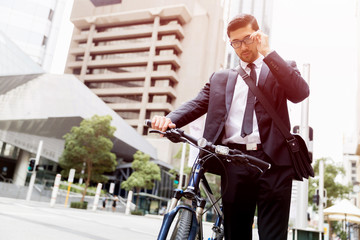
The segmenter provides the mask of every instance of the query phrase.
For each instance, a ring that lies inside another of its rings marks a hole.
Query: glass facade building
[[[0,1],[0,30],[36,63],[41,66],[47,71],[49,71],[54,57],[55,47],[58,41],[59,32],[66,3],[67,0],[12,0],[10,1]]]

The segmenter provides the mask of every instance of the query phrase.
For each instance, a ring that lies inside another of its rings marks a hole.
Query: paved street
[[[127,216],[122,213],[108,211],[98,210],[94,212],[89,209],[85,210],[66,208],[62,205],[57,205],[51,209],[48,203],[40,202],[27,202],[24,200],[0,197],[0,240],[15,240],[19,239],[34,240],[62,240],[66,239],[87,240],[92,239],[96,240],[129,239],[153,240],[157,238],[157,235],[160,228],[162,219],[158,216]],[[208,232],[211,228],[211,224],[205,223],[205,231]],[[205,240],[210,235],[206,235]]]
[[[37,240],[58,240],[69,239],[84,240],[93,239],[100,240],[123,239],[138,239],[151,240],[156,239],[157,234],[161,224],[161,218],[154,218],[138,216],[127,216],[121,213],[100,210],[96,211],[66,208],[62,205],[58,205],[51,209],[48,204],[37,202],[29,202],[8,198],[0,198],[0,240],[20,239]]]

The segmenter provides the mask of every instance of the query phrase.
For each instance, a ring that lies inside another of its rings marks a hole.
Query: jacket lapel
[[[265,84],[267,77],[269,73],[269,69],[267,65],[264,63],[263,62],[262,67],[260,73],[258,85],[261,90]]]
[[[232,70],[229,71],[228,80],[226,86],[226,96],[226,107],[227,113],[229,110],[231,105],[234,92],[236,82],[238,74],[236,71]]]

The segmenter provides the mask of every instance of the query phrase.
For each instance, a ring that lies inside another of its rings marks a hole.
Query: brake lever
[[[165,135],[166,133],[167,132],[163,132],[159,130],[153,130],[153,129],[148,132],[150,133],[155,133]]]
[[[182,142],[186,142],[187,140],[183,137],[181,135],[177,130],[173,129],[170,129],[164,132],[159,130],[150,130],[149,133],[154,133],[161,134],[165,137],[169,139],[170,141],[175,143]]]

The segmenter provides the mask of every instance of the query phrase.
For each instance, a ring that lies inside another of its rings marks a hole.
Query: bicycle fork
[[[203,177],[203,170],[200,164],[197,164],[196,168],[191,177],[191,179],[186,190],[184,191],[180,189],[175,189],[173,197],[170,204],[168,212],[165,214],[158,238],[158,240],[166,239],[168,233],[171,225],[176,215],[180,209],[186,210],[192,213],[191,228],[189,235],[188,240],[195,239],[196,235],[199,234],[199,239],[203,239],[202,228],[202,216],[206,202],[206,200],[201,198],[197,193],[199,189],[199,182],[202,175]],[[182,205],[177,206],[179,201],[183,197],[188,201],[190,206]],[[191,206],[195,206],[196,206],[195,211]]]
[[[188,239],[189,240],[195,239],[196,235],[200,232],[200,239],[202,239],[202,215],[206,202],[204,199],[197,200],[197,206],[195,211],[191,206],[185,205],[181,205],[177,206],[178,201],[183,197],[185,193],[179,189],[174,190],[174,197],[172,198],[169,210],[164,216],[162,225],[158,236],[158,240],[165,240],[168,234],[171,225],[175,217],[181,209],[187,210],[192,213],[192,217],[191,222],[192,222],[190,231]]]

